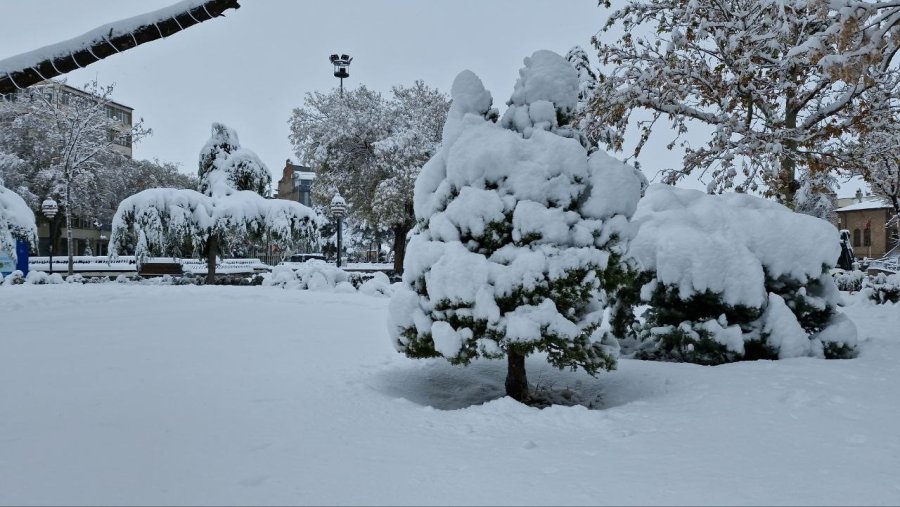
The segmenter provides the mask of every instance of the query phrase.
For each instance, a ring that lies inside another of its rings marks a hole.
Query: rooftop
[[[837,212],[844,212],[864,210],[874,209],[891,208],[891,205],[885,200],[876,198],[842,207],[835,210]]]

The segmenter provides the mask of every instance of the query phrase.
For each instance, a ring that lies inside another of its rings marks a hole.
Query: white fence
[[[73,272],[78,273],[121,274],[130,274],[137,273],[138,268],[135,256],[121,256],[114,260],[104,256],[73,256]],[[219,259],[216,266],[216,272],[223,274],[249,274],[268,271],[272,268],[257,258],[249,259]],[[161,258],[148,258],[144,263],[180,263],[184,272],[189,272],[193,274],[207,274],[206,259],[182,259],[165,257]],[[50,257],[30,257],[29,262],[29,270],[50,272]],[[53,256],[52,271],[56,273],[65,273],[68,269],[68,257],[64,256]]]
[[[889,257],[891,258],[886,258],[870,261],[867,268],[869,270],[891,273],[896,273],[900,272],[900,257]]]

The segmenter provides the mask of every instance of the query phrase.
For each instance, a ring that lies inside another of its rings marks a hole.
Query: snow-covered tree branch
[[[640,129],[633,155],[637,157],[660,120],[668,120],[676,136],[668,147],[681,146],[685,151],[682,167],[667,168],[664,181],[671,183],[696,172],[708,179],[708,190],[762,191],[792,206],[804,178],[840,170],[842,162],[836,152],[845,137],[861,130],[873,130],[885,119],[866,114],[865,93],[880,83],[897,83],[888,64],[896,51],[895,26],[896,7],[852,0],[700,0],[692,3],[678,0],[635,0],[612,14],[603,32],[593,39],[603,64],[611,69],[600,81],[592,107],[587,115],[592,132],[612,133],[608,143],[615,149],[623,149],[629,127]],[[693,146],[684,138],[690,126],[705,125],[712,131],[704,145]],[[603,38],[613,26],[621,26],[625,34],[615,41]],[[650,119],[637,119],[635,111],[645,110]]]
[[[167,37],[199,23],[224,15],[225,10],[240,8],[237,0],[184,0],[169,7],[102,26],[73,39],[45,47],[0,61],[0,94],[12,93],[38,83],[84,67],[100,60],[148,42]]]

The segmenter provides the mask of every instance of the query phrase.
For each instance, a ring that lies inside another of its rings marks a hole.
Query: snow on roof
[[[8,74],[36,66],[42,61],[65,57],[75,52],[89,48],[95,42],[106,40],[131,32],[142,26],[149,25],[169,19],[182,12],[203,6],[206,0],[183,0],[175,4],[147,13],[110,23],[94,29],[72,39],[50,45],[31,51],[0,60],[0,74]]]
[[[882,199],[875,199],[867,201],[859,202],[836,209],[835,212],[844,212],[864,210],[875,209],[891,208],[891,205]]]

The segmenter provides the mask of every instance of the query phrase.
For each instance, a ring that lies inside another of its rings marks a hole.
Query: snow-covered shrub
[[[858,270],[851,271],[835,270],[832,273],[836,287],[841,291],[853,292],[857,292],[861,290],[866,279],[866,273]]]
[[[393,289],[390,281],[387,275],[382,272],[375,272],[371,278],[363,283],[359,288],[359,292],[367,295],[378,296],[391,296],[393,293]]]
[[[116,283],[121,283],[138,282],[142,279],[139,275],[135,274],[119,274],[115,279]]]
[[[334,288],[337,283],[348,281],[348,274],[343,270],[322,260],[313,259],[305,262],[296,269],[297,274],[305,288],[311,290],[321,290]]]
[[[343,281],[345,282],[340,282],[335,285],[335,293],[353,293],[358,292],[351,282]]]
[[[58,273],[49,274],[42,271],[31,270],[25,277],[25,283],[34,285],[53,284],[60,284],[64,283],[63,277]]]
[[[638,202],[642,184],[635,170],[599,151],[589,156],[578,132],[564,126],[576,108],[579,85],[577,72],[561,57],[549,51],[539,51],[526,59],[507,111],[499,125],[493,122],[492,98],[476,75],[467,70],[459,74],[452,85],[452,105],[444,128],[442,149],[424,166],[416,182],[414,200],[417,229],[412,233],[404,263],[403,284],[396,290],[390,304],[389,331],[395,347],[411,358],[443,357],[455,364],[466,364],[477,357],[508,360],[507,394],[520,401],[529,398],[523,359],[534,351],[546,352],[548,361],[559,368],[582,368],[590,374],[615,367],[619,344],[610,332],[607,310],[617,289],[629,279],[629,267],[623,260],[632,229],[629,220]]]
[[[65,277],[65,283],[71,284],[76,283],[82,284],[86,283],[86,278],[82,275],[78,273]]]
[[[298,288],[300,284],[299,278],[294,270],[288,266],[280,265],[272,268],[271,272],[263,274],[264,279],[262,283],[263,286],[276,286],[284,288]]]
[[[8,275],[4,278],[2,278],[2,285],[6,286],[15,285],[19,285],[25,283],[25,279],[24,275],[21,270],[15,270]],[[4,275],[0,274],[0,278]]]
[[[633,326],[637,340],[637,357],[717,364],[738,360],[769,359],[806,356],[841,358],[856,355],[856,327],[836,310],[841,297],[829,273],[840,251],[836,229],[826,221],[794,212],[774,202],[743,194],[714,195],[662,185],[650,186],[634,217],[640,229],[631,244],[631,253],[642,272],[629,297],[648,306],[641,323]]]
[[[879,304],[900,302],[900,274],[894,274],[888,275],[884,273],[879,273],[865,284],[865,291],[868,297]]]
[[[292,288],[314,290],[322,290],[331,289],[344,282],[350,283],[350,275],[343,270],[322,260],[310,260],[300,264],[275,266],[270,274],[263,274],[264,279],[261,285],[270,286],[279,286],[283,288]]]

